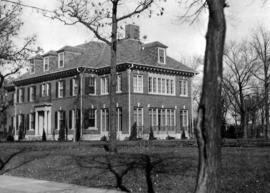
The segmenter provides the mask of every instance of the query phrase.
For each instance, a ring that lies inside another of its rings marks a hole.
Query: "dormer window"
[[[35,66],[34,59],[30,59],[30,74],[36,73],[35,72]]]
[[[164,48],[158,48],[158,63],[161,64],[166,64],[166,52]]]
[[[49,71],[49,57],[45,57],[44,60],[44,72]]]
[[[64,52],[60,53],[58,55],[58,68],[60,68],[64,67]]]

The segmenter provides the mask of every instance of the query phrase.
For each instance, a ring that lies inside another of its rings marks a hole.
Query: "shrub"
[[[23,139],[24,139],[24,129],[22,123],[19,127],[18,135],[18,139],[19,141]]]
[[[185,132],[186,131],[183,131],[181,137],[181,139],[187,139]]]
[[[175,137],[168,135],[166,138],[166,140],[174,140],[175,138]]]
[[[157,138],[154,137],[154,133],[152,127],[150,127],[149,138],[149,140],[155,140]]]
[[[8,135],[6,139],[6,141],[10,142],[14,142],[14,137],[12,135]]]
[[[44,129],[43,130],[42,137],[42,141],[47,141],[46,138],[46,133]]]
[[[76,121],[76,131],[73,132],[76,132],[75,138],[76,136],[76,141],[79,141],[80,139],[80,125],[79,121]]]
[[[105,141],[106,142],[107,141],[107,137],[105,135],[101,137],[100,141]]]
[[[137,140],[137,127],[136,122],[135,122],[132,127],[131,130],[130,137],[129,135],[129,140]]]

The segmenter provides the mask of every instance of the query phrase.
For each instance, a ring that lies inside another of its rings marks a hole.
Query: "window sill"
[[[143,91],[133,91],[133,93],[143,93]]]
[[[109,93],[102,93],[99,95],[109,95]]]
[[[92,96],[96,96],[98,94],[94,93],[90,93],[87,95]]]
[[[95,131],[99,129],[96,127],[89,127],[85,130],[94,130]]]
[[[188,95],[178,95],[181,97],[188,97]]]
[[[118,94],[122,93],[122,91],[116,91],[117,95]]]

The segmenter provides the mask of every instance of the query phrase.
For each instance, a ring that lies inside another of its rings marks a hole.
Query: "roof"
[[[156,49],[152,48],[161,47],[168,47],[163,44],[159,42],[155,42],[144,44],[137,40],[127,39],[122,39],[124,40],[119,40],[117,50],[117,63],[119,64],[123,63],[138,64],[147,66],[151,66],[160,68],[180,71],[187,72],[196,73],[193,69],[170,57],[166,55],[166,64],[159,64],[157,59],[158,55]],[[78,55],[74,55],[74,58],[67,61],[64,65],[69,67],[59,69],[55,69],[54,72],[56,72],[78,67],[85,67],[92,68],[96,69],[106,67],[110,65],[110,59],[111,53],[110,48],[106,43],[96,41],[92,41],[87,43],[81,44],[73,47],[69,46],[65,46],[57,51],[50,51],[42,56],[52,55],[56,55],[60,50],[75,50],[81,53]],[[20,80],[39,76],[42,74],[25,74],[20,77]]]
[[[62,49],[57,50],[57,53],[64,51],[77,52],[82,52],[82,48],[78,47],[69,46],[65,46],[61,48]]]
[[[47,56],[52,55],[56,56],[57,54],[57,52],[53,50],[51,50],[49,51],[44,54],[43,53],[43,57]]]

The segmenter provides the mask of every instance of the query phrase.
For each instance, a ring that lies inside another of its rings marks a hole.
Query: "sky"
[[[167,0],[166,4],[161,5],[165,8],[165,12],[163,16],[156,16],[149,18],[144,15],[138,19],[131,21],[140,26],[141,37],[146,34],[147,38],[144,42],[159,41],[168,46],[167,54],[180,61],[195,56],[203,56],[205,47],[205,37],[207,26],[207,11],[203,12],[198,21],[192,24],[179,19],[185,12],[185,5],[179,5],[176,0]],[[32,9],[24,8],[22,18],[24,24],[21,30],[20,36],[21,38],[33,35],[34,33],[37,37],[37,45],[44,49],[45,52],[51,50],[57,50],[66,45],[76,45],[91,41],[92,40],[96,40],[91,32],[81,25],[67,26],[58,21],[46,18],[40,13]],[[229,6],[226,10],[227,26],[227,30],[226,41],[235,40],[241,40],[249,37],[252,32],[259,24],[263,25],[270,31],[270,25],[269,21],[270,15],[270,1],[264,4],[262,0],[228,0]],[[22,0],[22,3],[36,6],[50,10],[56,9],[57,4],[57,0]]]

